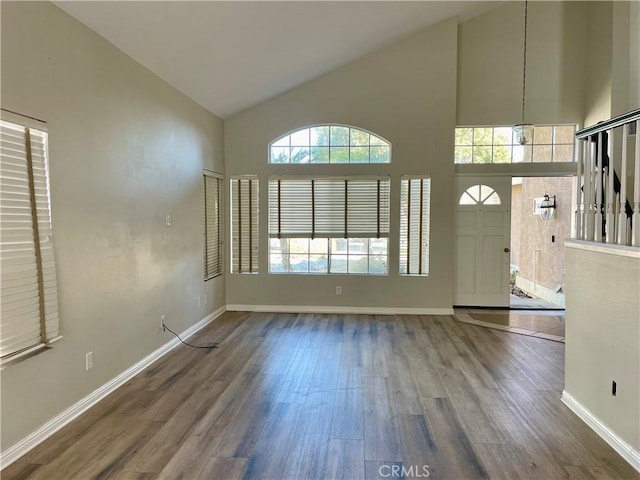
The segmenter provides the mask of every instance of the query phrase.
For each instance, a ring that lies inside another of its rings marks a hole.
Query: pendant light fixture
[[[514,130],[515,137],[520,145],[524,145],[528,143],[532,140],[534,127],[532,124],[525,123],[525,110],[526,88],[526,77],[527,55],[527,34],[528,12],[528,0],[525,0],[524,15],[524,37],[523,60],[523,71],[522,94],[522,112],[521,123],[514,126],[513,130]]]

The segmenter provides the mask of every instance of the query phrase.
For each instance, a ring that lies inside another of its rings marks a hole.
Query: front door
[[[510,287],[509,283],[510,265],[510,227],[511,177],[497,177],[457,176],[456,181],[456,236],[455,305],[502,307],[508,307],[510,303]]]

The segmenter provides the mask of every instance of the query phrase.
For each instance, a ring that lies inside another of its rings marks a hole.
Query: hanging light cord
[[[525,0],[524,30],[524,39],[523,62],[523,82],[522,105],[522,123],[524,126],[525,120],[525,106],[526,84],[526,76],[527,54],[527,34],[528,12],[528,0]]]

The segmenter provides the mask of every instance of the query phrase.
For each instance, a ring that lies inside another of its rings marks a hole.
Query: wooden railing
[[[614,244],[640,246],[640,109],[627,113],[576,132],[577,186],[576,239]]]

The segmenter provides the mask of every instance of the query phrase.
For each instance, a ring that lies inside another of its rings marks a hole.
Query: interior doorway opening
[[[575,205],[575,177],[560,176],[556,177],[512,177],[511,209],[510,302],[510,309],[538,309],[563,310],[565,306],[564,283],[565,272],[564,259],[564,240],[571,237]]]

